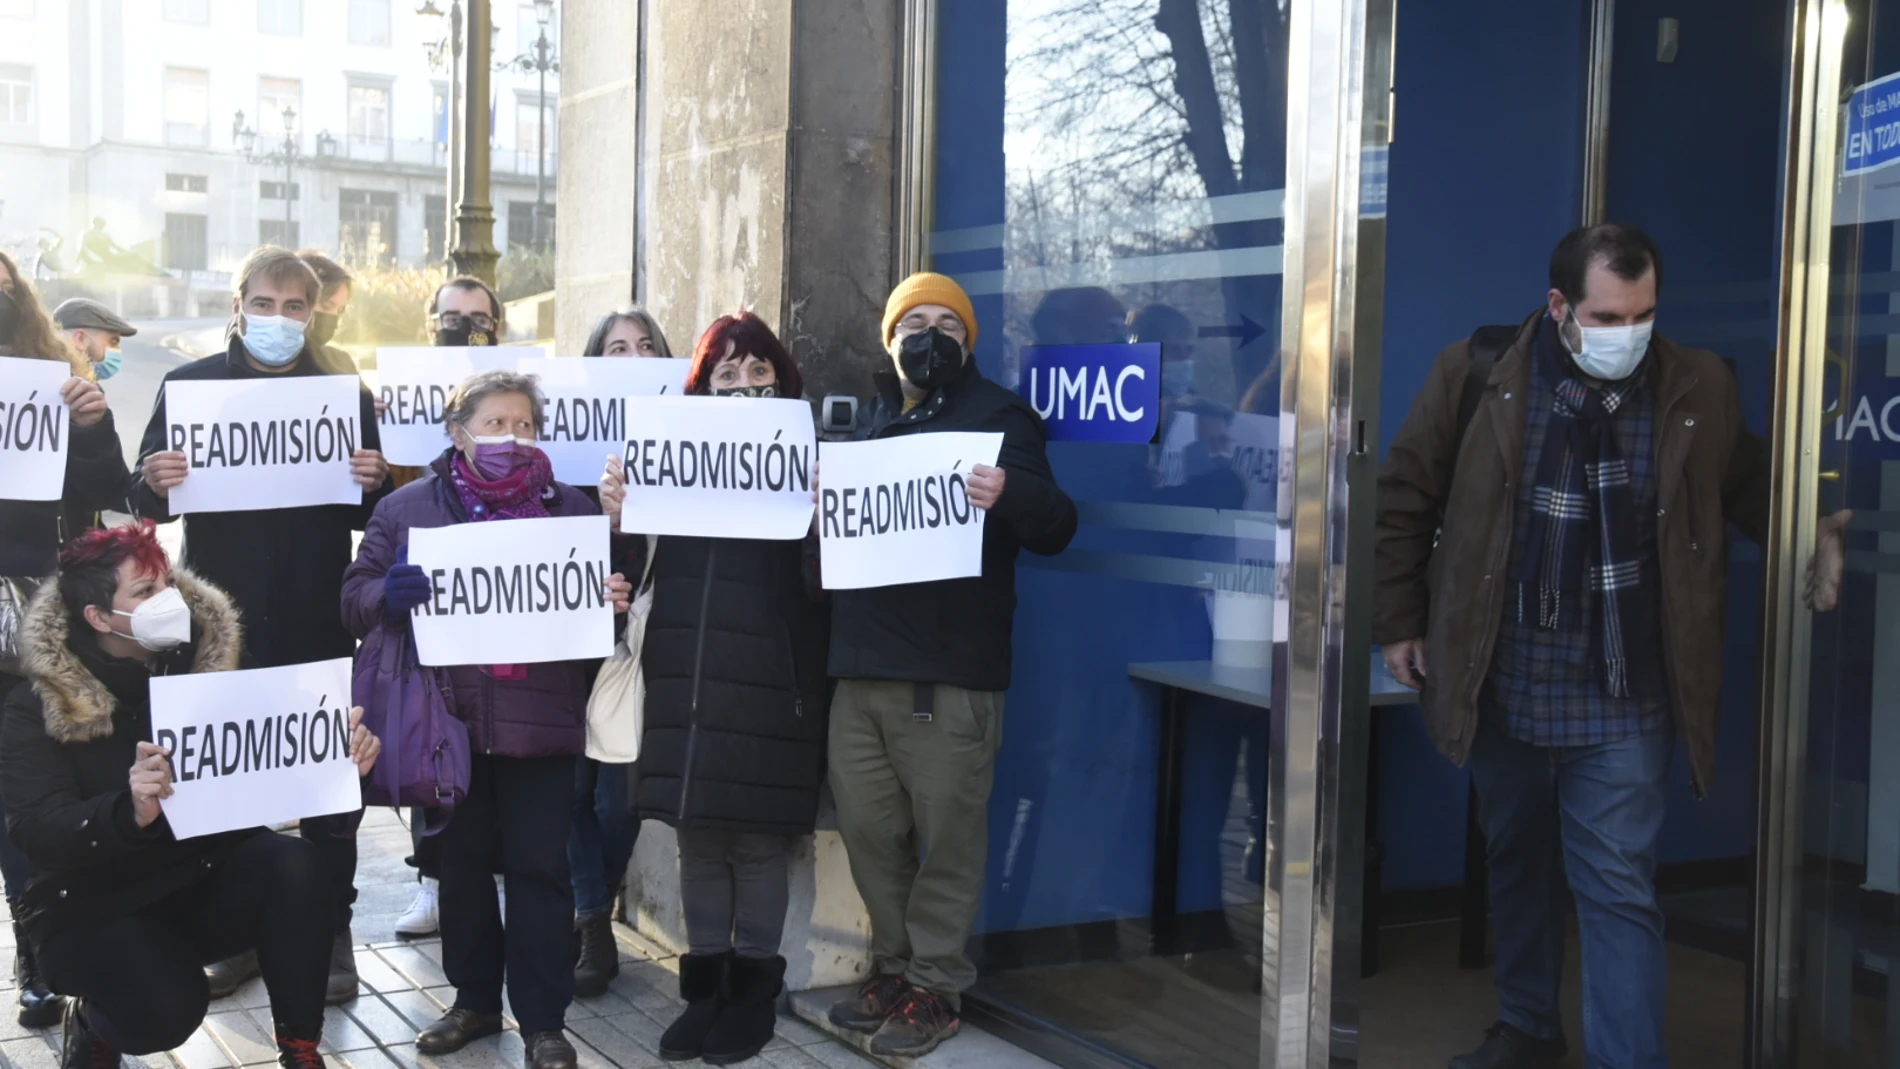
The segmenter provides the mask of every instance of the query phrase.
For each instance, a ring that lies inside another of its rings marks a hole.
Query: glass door
[[[1800,353],[1780,395],[1782,429],[1797,439],[1798,456],[1779,438],[1790,475],[1777,524],[1789,532],[1788,551],[1772,558],[1769,599],[1786,598],[1807,581],[1801,563],[1819,517],[1852,508],[1838,609],[1800,621],[1801,606],[1788,606],[1777,632],[1772,608],[1770,638],[1789,658],[1789,710],[1776,710],[1771,686],[1764,721],[1762,884],[1758,891],[1758,1040],[1764,1065],[1867,1067],[1900,1065],[1900,1041],[1889,1024],[1900,989],[1900,711],[1900,392],[1900,26],[1877,0],[1803,5],[1818,22],[1810,110],[1794,109],[1792,122],[1811,126],[1813,173],[1805,211],[1812,223],[1805,254],[1791,226],[1791,278],[1807,273],[1806,285],[1790,285],[1791,319],[1805,326],[1809,338],[1787,350]]]

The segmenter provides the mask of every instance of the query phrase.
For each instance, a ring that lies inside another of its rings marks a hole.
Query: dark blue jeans
[[[1566,943],[1565,872],[1577,907],[1582,955],[1584,1045],[1590,1069],[1667,1069],[1664,1030],[1666,956],[1662,916],[1654,886],[1657,840],[1665,812],[1664,785],[1673,749],[1673,733],[1667,730],[1594,746],[1547,749],[1512,740],[1487,716],[1469,761],[1488,847],[1492,917],[1497,947],[1496,979],[1503,1021],[1536,1037],[1557,1038],[1562,1032],[1559,997]]]
[[[594,916],[611,910],[614,890],[624,881],[639,829],[638,821],[629,813],[629,765],[605,764],[583,757],[577,759],[573,819],[567,848],[574,887],[576,913],[582,916]]]

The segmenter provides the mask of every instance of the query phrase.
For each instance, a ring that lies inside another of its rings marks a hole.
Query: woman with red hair
[[[201,1024],[211,997],[204,965],[255,949],[269,996],[280,1064],[288,1069],[324,1069],[319,1045],[333,931],[320,855],[311,843],[258,828],[176,839],[164,812],[172,792],[169,751],[152,743],[150,686],[154,677],[234,670],[243,657],[240,614],[228,594],[170,563],[147,522],[83,533],[61,551],[58,576],[38,592],[25,619],[22,661],[30,684],[13,690],[0,721],[0,787],[7,808],[7,832],[36,870],[15,910],[51,989],[67,997],[64,1069],[118,1069],[123,1054],[150,1055],[182,1045]],[[380,742],[360,725],[361,708],[353,708],[350,757],[365,775],[380,753]]]
[[[660,1039],[661,1057],[726,1065],[752,1058],[770,1041],[786,963],[779,950],[789,896],[789,859],[798,839],[814,830],[828,721],[825,664],[828,618],[820,601],[815,541],[669,537],[659,539],[653,566],[654,592],[642,655],[647,700],[635,803],[638,816],[662,821],[677,829],[683,910],[689,948],[680,966],[681,996],[689,1005]],[[699,339],[685,385],[690,394],[719,397],[802,399],[802,376],[776,335],[756,316],[748,312],[720,318]],[[600,487],[603,507],[617,526],[625,492],[618,461],[611,461]]]

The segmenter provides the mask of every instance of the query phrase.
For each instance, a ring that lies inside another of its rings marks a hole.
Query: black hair
[[[1605,223],[1573,230],[1559,242],[1550,260],[1550,284],[1573,307],[1585,299],[1585,278],[1590,267],[1600,263],[1620,279],[1634,282],[1653,269],[1657,290],[1660,295],[1663,279],[1663,267],[1659,249],[1651,238],[1639,228],[1622,224]]]

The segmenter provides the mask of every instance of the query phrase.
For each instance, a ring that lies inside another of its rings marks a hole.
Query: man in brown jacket
[[[1528,319],[1492,369],[1460,446],[1459,410],[1472,357],[1467,341],[1443,351],[1391,447],[1380,479],[1374,635],[1395,678],[1419,691],[1429,730],[1444,755],[1472,770],[1488,852],[1501,1013],[1480,1048],[1451,1062],[1451,1069],[1529,1069],[1555,1065],[1566,1051],[1558,1005],[1566,933],[1559,873],[1567,869],[1579,916],[1584,967],[1584,1040],[1593,1066],[1664,1069],[1665,946],[1653,878],[1674,740],[1684,742],[1698,795],[1709,788],[1716,745],[1726,605],[1726,526],[1733,522],[1759,543],[1768,521],[1767,449],[1743,425],[1734,377],[1718,357],[1652,334],[1663,266],[1652,239],[1634,227],[1604,224],[1568,234],[1553,253],[1546,307]],[[1830,608],[1839,584],[1841,514],[1823,521],[1814,604]]]

